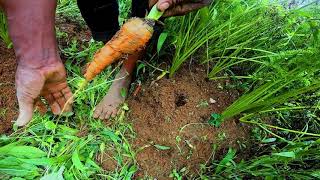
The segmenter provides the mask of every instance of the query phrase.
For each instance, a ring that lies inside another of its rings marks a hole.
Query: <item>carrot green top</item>
[[[157,20],[159,20],[164,13],[164,12],[159,11],[157,7],[157,4],[155,4],[152,8],[150,12],[147,16],[146,19]]]

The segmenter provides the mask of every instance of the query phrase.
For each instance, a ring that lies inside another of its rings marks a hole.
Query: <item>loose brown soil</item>
[[[137,97],[129,99],[128,103],[131,109],[130,118],[133,124],[134,129],[137,135],[133,143],[134,148],[137,150],[143,148],[137,154],[137,159],[140,171],[136,177],[141,177],[146,175],[160,179],[167,179],[173,169],[180,169],[186,167],[190,172],[190,174],[196,174],[199,169],[200,164],[204,164],[208,163],[213,154],[213,146],[218,145],[218,151],[229,149],[228,147],[238,147],[237,141],[246,138],[246,129],[238,124],[233,119],[224,122],[219,129],[207,124],[210,117],[211,113],[220,113],[238,97],[237,91],[231,90],[223,90],[219,89],[224,82],[205,81],[206,75],[204,68],[199,67],[192,70],[186,68],[182,68],[173,79],[163,79],[154,83],[147,83]],[[157,145],[170,147],[170,150],[162,150],[154,146]]]
[[[16,61],[14,51],[13,49],[8,49],[4,43],[0,41],[0,134],[4,133],[11,129],[12,125],[12,121],[16,119],[18,114],[18,108],[15,91],[15,79]]]

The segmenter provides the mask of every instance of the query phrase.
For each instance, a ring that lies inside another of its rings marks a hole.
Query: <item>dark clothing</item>
[[[119,29],[118,17],[119,15],[119,8],[117,0],[95,0],[91,1],[87,0],[77,0],[78,6],[83,17],[85,21],[89,27],[92,33],[93,39],[105,42],[109,40]],[[148,0],[132,0],[132,14],[131,12],[132,17],[144,17],[148,9]]]

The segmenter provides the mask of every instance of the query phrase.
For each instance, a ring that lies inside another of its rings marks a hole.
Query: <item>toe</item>
[[[95,110],[93,116],[93,118],[97,119],[100,115],[100,112],[96,111],[98,110]]]
[[[108,120],[110,117],[112,113],[112,111],[108,111],[104,114],[106,115],[102,118],[105,120]]]
[[[102,108],[100,116],[98,118],[102,120],[106,119],[105,118],[105,115],[106,117],[109,113],[109,112],[106,108]]]
[[[102,112],[103,108],[100,108],[102,107],[98,105],[94,111],[93,117],[97,119],[98,118],[99,118]]]
[[[122,108],[119,108],[116,113],[116,115],[120,115],[122,111]]]
[[[117,112],[119,112],[115,109],[111,114],[111,118],[115,118],[117,116]]]

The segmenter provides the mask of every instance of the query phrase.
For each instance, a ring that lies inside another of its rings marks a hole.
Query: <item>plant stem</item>
[[[267,127],[276,129],[289,132],[297,134],[306,135],[318,137],[320,137],[320,134],[316,134],[312,133],[302,132],[293,130],[280,127],[267,124],[263,123],[256,122],[252,121],[248,121],[243,119],[240,119],[240,122],[246,123],[253,124],[261,126],[265,126]]]
[[[147,15],[146,19],[157,20],[159,20],[162,16],[164,13],[164,12],[159,11],[157,7],[157,4],[155,4],[152,8],[149,14]]]

